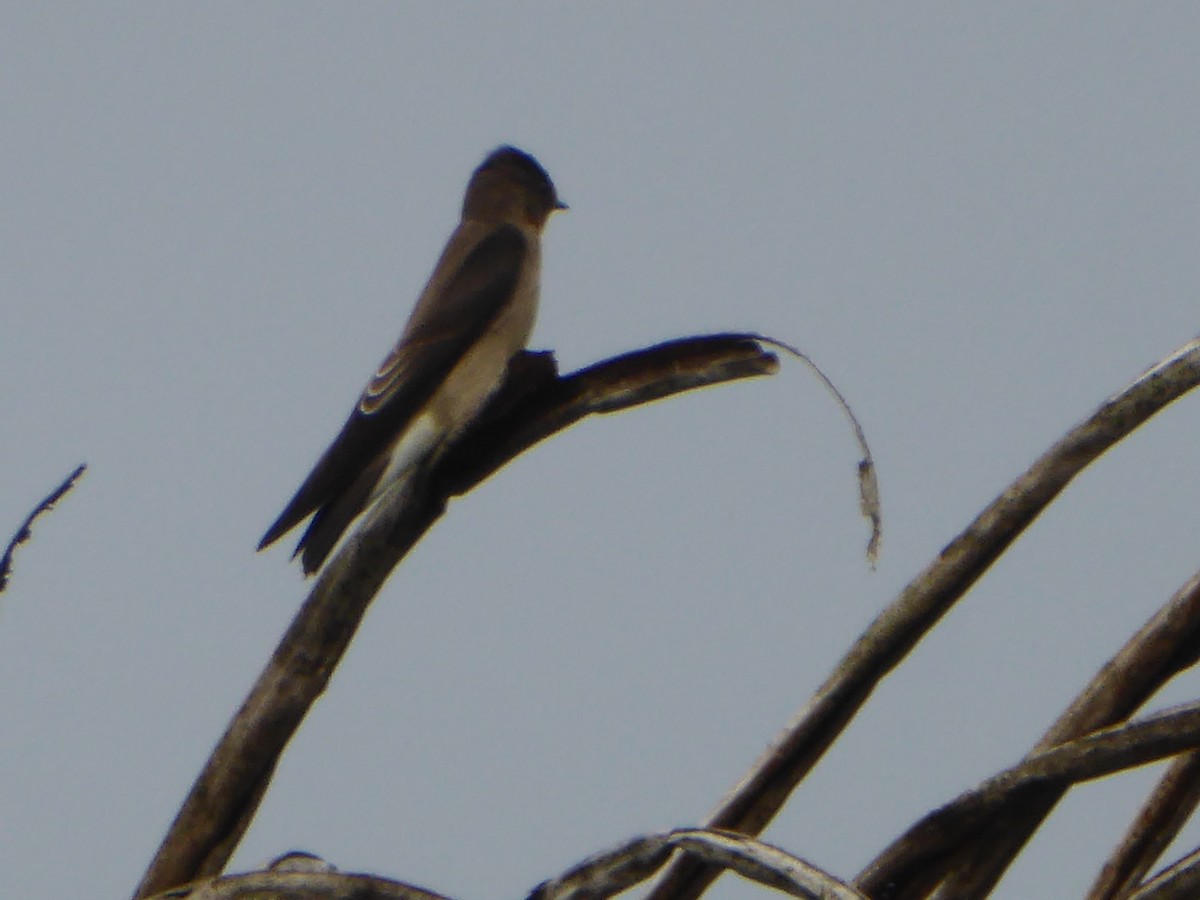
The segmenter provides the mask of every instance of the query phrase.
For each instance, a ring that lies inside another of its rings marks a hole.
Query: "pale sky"
[[[337,675],[292,744],[233,868],[252,868],[293,847],[462,898],[516,897],[586,855],[637,834],[700,822],[896,592],[1051,442],[1139,372],[1200,331],[1200,7],[1184,3],[330,4],[6,4],[0,16],[0,375],[6,396],[0,458],[0,530],[5,541],[33,505],[82,460],[91,470],[20,552],[0,613],[0,894],[13,897],[128,896],[209,751],[307,590],[285,547],[256,556],[254,546],[341,424],[365,380],[396,337],[451,227],[470,171],[495,145],[509,141],[539,157],[572,209],[547,228],[537,349],[554,349],[564,370],[683,334],[752,329],[797,344],[821,364],[854,406],[877,455],[886,529],[877,571],[864,564],[851,430],[803,366],[579,425],[522,457],[451,508],[385,587]],[[1085,472],[884,685],[765,837],[846,878],[913,820],[1021,756],[1104,660],[1200,565],[1200,398],[1179,402]],[[1005,899],[1079,895],[1152,781],[1150,769],[1073,792],[998,890]],[[712,897],[762,896],[762,890],[726,877]],[[1162,701],[1196,697],[1194,678]]]

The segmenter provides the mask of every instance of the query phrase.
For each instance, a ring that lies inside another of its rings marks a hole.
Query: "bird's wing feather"
[[[379,454],[387,450],[471,346],[487,331],[512,297],[519,280],[527,246],[525,235],[515,226],[501,225],[478,241],[437,296],[419,304],[399,343],[389,354],[366,387],[354,411],[282,513],[265,534],[258,548],[264,549],[312,513],[346,491]]]

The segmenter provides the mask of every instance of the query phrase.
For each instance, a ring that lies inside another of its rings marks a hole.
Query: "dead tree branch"
[[[828,678],[765,754],[730,792],[705,826],[758,835],[883,680],[1083,468],[1167,405],[1200,384],[1200,340],[1193,339],[1102,404],[1091,416],[1070,430],[999,495],[984,511],[914,578],[862,634]],[[695,900],[719,872],[685,856],[674,860],[650,896],[652,900]],[[946,897],[963,898],[976,894],[950,891]],[[1073,735],[1057,735],[1050,745],[1070,739]],[[1030,813],[1030,831],[1041,819]],[[982,847],[992,847],[981,837]]]
[[[426,479],[409,482],[412,491],[379,504],[356,533],[322,569],[306,601],[198,777],[134,895],[141,899],[192,880],[220,874],[254,815],[281,754],[307,712],[324,689],[376,593],[398,563],[444,511],[448,498],[466,492],[524,450],[591,414],[618,411],[692,389],[776,372],[779,361],[754,339],[741,335],[718,335],[669,342],[604,362],[559,378],[551,354],[526,354],[515,362],[506,385],[477,426],[446,454]]]
[[[57,502],[71,489],[86,469],[86,464],[81,464],[50,494],[44,498],[26,518],[8,544],[4,554],[0,559],[0,592],[4,591],[11,575],[13,560],[16,548],[32,537],[32,525],[38,517],[52,509]]]

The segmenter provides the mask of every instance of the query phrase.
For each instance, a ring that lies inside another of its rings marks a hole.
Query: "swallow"
[[[259,543],[260,551],[312,516],[292,556],[300,556],[305,575],[317,572],[351,525],[395,484],[425,469],[473,422],[504,381],[511,359],[525,348],[534,325],[538,303],[542,231],[552,212],[565,209],[547,172],[529,153],[504,145],[488,155],[471,176],[465,192],[460,223],[452,233],[397,342],[370,379],[341,430]]]

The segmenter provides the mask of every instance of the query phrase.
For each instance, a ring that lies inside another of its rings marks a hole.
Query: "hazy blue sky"
[[[637,833],[701,821],[893,594],[1048,444],[1136,374],[1200,330],[1200,7],[1189,3],[292,4],[6,4],[0,14],[0,354],[0,529],[6,539],[30,507],[82,460],[91,471],[22,551],[0,607],[0,893],[13,897],[66,897],[84,880],[97,898],[130,892],[197,771],[306,590],[285,548],[256,556],[255,543],[340,425],[365,380],[395,338],[451,227],[470,171],[495,144],[512,141],[541,159],[572,208],[547,229],[541,313],[534,340],[569,368],[674,336],[726,329],[762,330],[799,345],[825,367],[857,409],[877,456],[887,530],[877,572],[864,565],[851,432],[807,371],[787,362],[776,379],[722,387],[580,426],[529,453],[452,508],[387,585],[328,692],[302,727],[234,864],[247,869],[293,847],[465,898],[514,897],[583,856]],[[766,836],[838,874],[849,875],[911,820],[1019,757],[1110,653],[1200,564],[1200,399],[1187,398],[1087,471],[883,687]],[[1073,793],[999,891],[1008,899],[1078,895],[1151,781],[1148,771]],[[760,892],[726,878],[718,897]]]

